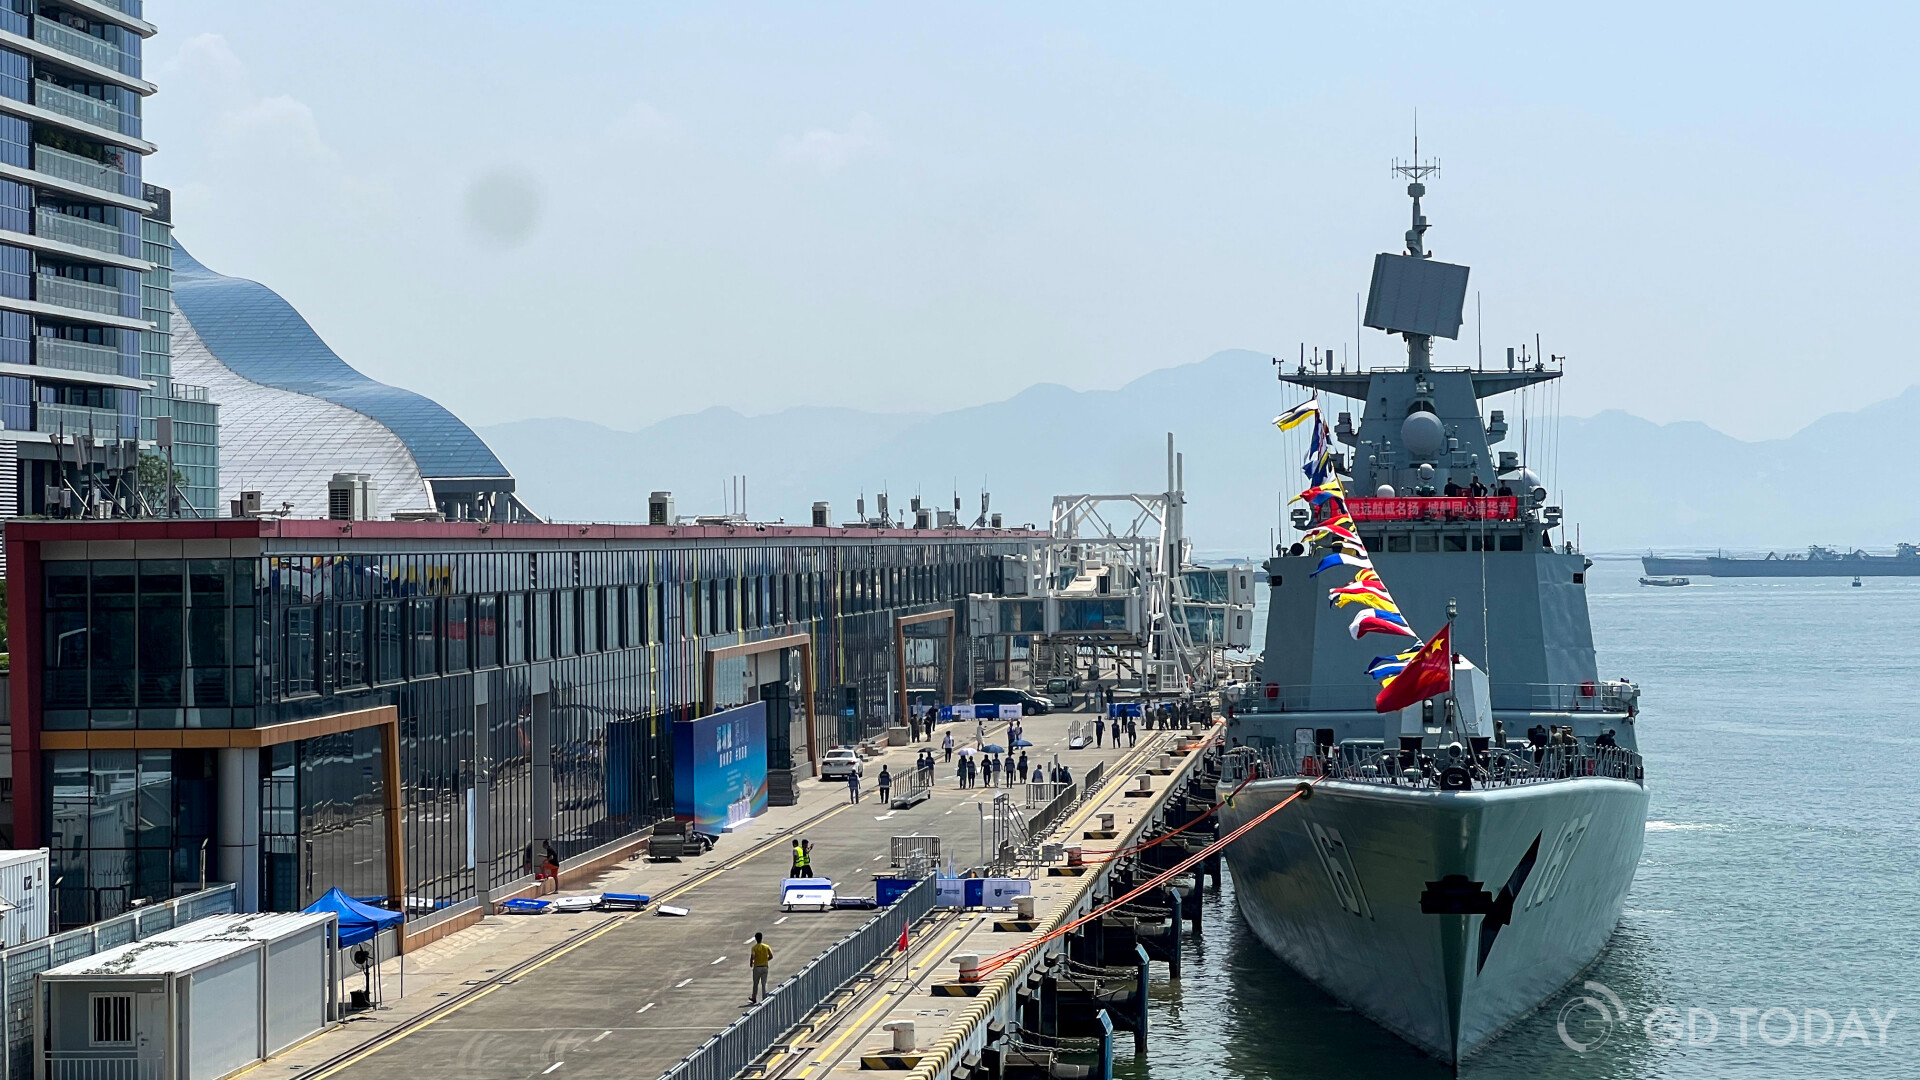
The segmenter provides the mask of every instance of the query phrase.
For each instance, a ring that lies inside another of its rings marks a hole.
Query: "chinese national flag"
[[[1376,697],[1376,711],[1380,713],[1395,711],[1450,690],[1453,664],[1450,636],[1451,623],[1448,623],[1407,665],[1401,672],[1380,689]]]
[[[901,953],[907,952],[909,947],[909,932],[907,927],[903,926],[903,930],[898,943],[897,951]]]

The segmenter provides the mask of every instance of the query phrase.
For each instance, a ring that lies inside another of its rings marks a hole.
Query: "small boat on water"
[[[1643,576],[1638,579],[1641,585],[1655,587],[1675,587],[1691,585],[1690,578],[1675,576],[1653,577]]]

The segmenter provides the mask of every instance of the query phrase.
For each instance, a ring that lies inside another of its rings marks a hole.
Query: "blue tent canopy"
[[[337,888],[333,888],[309,905],[307,912],[335,912],[339,919],[339,943],[343,946],[353,945],[368,940],[380,932],[399,923],[403,917],[402,913],[375,907],[351,898]]]

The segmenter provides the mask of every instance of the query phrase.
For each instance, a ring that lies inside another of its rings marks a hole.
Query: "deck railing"
[[[1497,681],[1490,686],[1491,706],[1499,712],[1520,711],[1629,714],[1637,710],[1638,690],[1624,681],[1599,681],[1579,683],[1520,683]],[[1348,711],[1371,708],[1371,700],[1377,688],[1371,683],[1337,684],[1265,684],[1249,686],[1239,711],[1272,712]]]
[[[1350,742],[1304,754],[1292,747],[1235,747],[1226,757],[1226,777],[1236,783],[1248,776],[1316,778],[1414,788],[1464,790],[1469,788],[1500,787],[1593,777],[1626,780],[1644,786],[1644,760],[1633,750],[1583,741],[1537,747],[1517,743],[1477,753],[1465,749],[1458,755],[1430,748],[1413,754],[1374,742]]]

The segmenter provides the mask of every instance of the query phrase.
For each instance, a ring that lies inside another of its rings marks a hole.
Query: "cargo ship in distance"
[[[1700,556],[1695,557],[1646,555],[1641,559],[1645,573],[1652,576],[1775,577],[1865,577],[1920,576],[1920,547],[1910,543],[1898,544],[1894,555],[1872,555],[1856,549],[1844,553],[1822,546],[1810,546],[1805,554],[1791,553],[1783,555],[1771,552],[1762,557]]]

